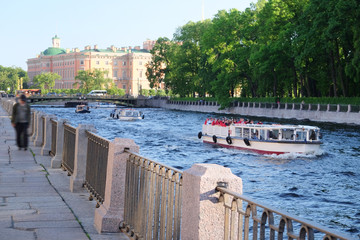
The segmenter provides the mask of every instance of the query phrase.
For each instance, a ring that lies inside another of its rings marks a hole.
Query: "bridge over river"
[[[112,102],[118,105],[131,106],[137,106],[139,98],[110,95],[102,96],[91,96],[85,95],[87,96],[69,95],[63,96],[59,95],[51,96],[43,95],[45,96],[39,96],[35,95],[30,97],[29,96],[29,101],[34,104],[39,103],[50,102],[48,103],[61,102],[95,102],[93,101],[102,102]]]

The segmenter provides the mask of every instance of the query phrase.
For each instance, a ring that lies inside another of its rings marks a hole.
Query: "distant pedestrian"
[[[22,147],[26,152],[28,145],[28,133],[27,133],[29,125],[30,119],[30,107],[28,103],[27,105],[26,97],[25,95],[21,95],[18,103],[14,104],[13,109],[11,121],[12,126],[15,128],[16,132],[16,141],[20,151]]]

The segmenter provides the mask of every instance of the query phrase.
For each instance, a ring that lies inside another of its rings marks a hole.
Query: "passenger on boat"
[[[316,140],[316,135],[314,130],[312,130],[310,131],[310,135],[309,139],[312,140]]]

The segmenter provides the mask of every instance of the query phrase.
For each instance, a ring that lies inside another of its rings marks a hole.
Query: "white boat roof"
[[[315,130],[319,130],[319,128],[314,126],[302,125],[289,125],[271,124],[233,124],[235,127],[240,128],[257,128],[276,129],[300,129]]]

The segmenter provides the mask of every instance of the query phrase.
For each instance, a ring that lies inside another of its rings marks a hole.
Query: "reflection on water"
[[[244,194],[274,207],[282,209],[299,216],[356,236],[360,235],[360,146],[360,126],[354,126],[324,123],[317,123],[305,121],[253,118],[254,120],[269,123],[313,125],[322,128],[323,138],[322,152],[315,155],[287,154],[283,155],[263,155],[218,147],[208,144],[204,144],[197,136],[205,119],[209,117],[221,117],[210,114],[175,111],[160,109],[140,109],[145,115],[145,119],[131,122],[121,121],[110,118],[110,109],[92,109],[90,114],[75,114],[73,108],[51,108],[47,107],[40,109],[47,113],[52,113],[61,118],[67,118],[75,127],[79,124],[93,124],[96,128],[99,135],[111,140],[117,137],[122,138],[132,138],[140,147],[140,154],[145,157],[182,170],[189,169],[194,163],[210,163],[217,164],[231,168],[232,172],[243,179]]]

